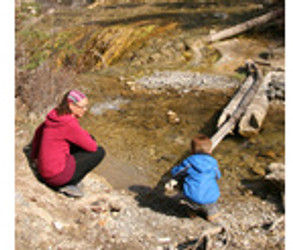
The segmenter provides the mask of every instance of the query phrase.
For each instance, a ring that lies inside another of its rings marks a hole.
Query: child
[[[191,147],[192,155],[185,159],[182,163],[171,170],[172,176],[174,179],[183,178],[183,194],[187,199],[187,203],[192,209],[196,210],[200,209],[205,213],[207,220],[212,221],[221,213],[218,212],[217,201],[220,195],[220,193],[217,181],[221,176],[216,159],[211,156],[212,150],[212,142],[206,135],[197,135],[191,142]]]

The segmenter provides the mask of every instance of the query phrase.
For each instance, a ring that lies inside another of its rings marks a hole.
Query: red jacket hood
[[[78,119],[74,117],[70,114],[63,115],[59,116],[56,109],[53,109],[47,114],[45,122],[46,126],[63,126],[69,122],[73,121]]]

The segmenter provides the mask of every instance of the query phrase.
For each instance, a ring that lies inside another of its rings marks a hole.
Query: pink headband
[[[76,89],[72,90],[71,90],[68,95],[67,97],[67,101],[70,102],[76,103],[80,101],[85,98],[86,98],[86,95],[78,90]]]

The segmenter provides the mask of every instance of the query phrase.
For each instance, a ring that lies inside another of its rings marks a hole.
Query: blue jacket
[[[185,159],[181,164],[173,168],[171,171],[173,177],[187,166],[191,166],[187,170],[180,173],[184,175],[183,189],[184,195],[192,201],[201,204],[209,204],[213,203],[217,201],[220,195],[220,191],[216,180],[220,178],[221,174],[218,165],[217,160],[211,156],[207,154],[194,154]]]

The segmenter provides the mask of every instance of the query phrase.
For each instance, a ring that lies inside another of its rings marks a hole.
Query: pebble
[[[176,124],[180,123],[180,119],[177,114],[178,113],[173,112],[175,111],[169,110],[167,113],[168,118],[168,122],[172,124]]]
[[[64,227],[64,226],[61,222],[57,221],[53,222],[53,224],[54,228],[58,230],[59,231],[61,231]]]
[[[158,238],[158,241],[162,243],[167,243],[171,241],[171,238],[169,237],[160,237],[162,238]]]

